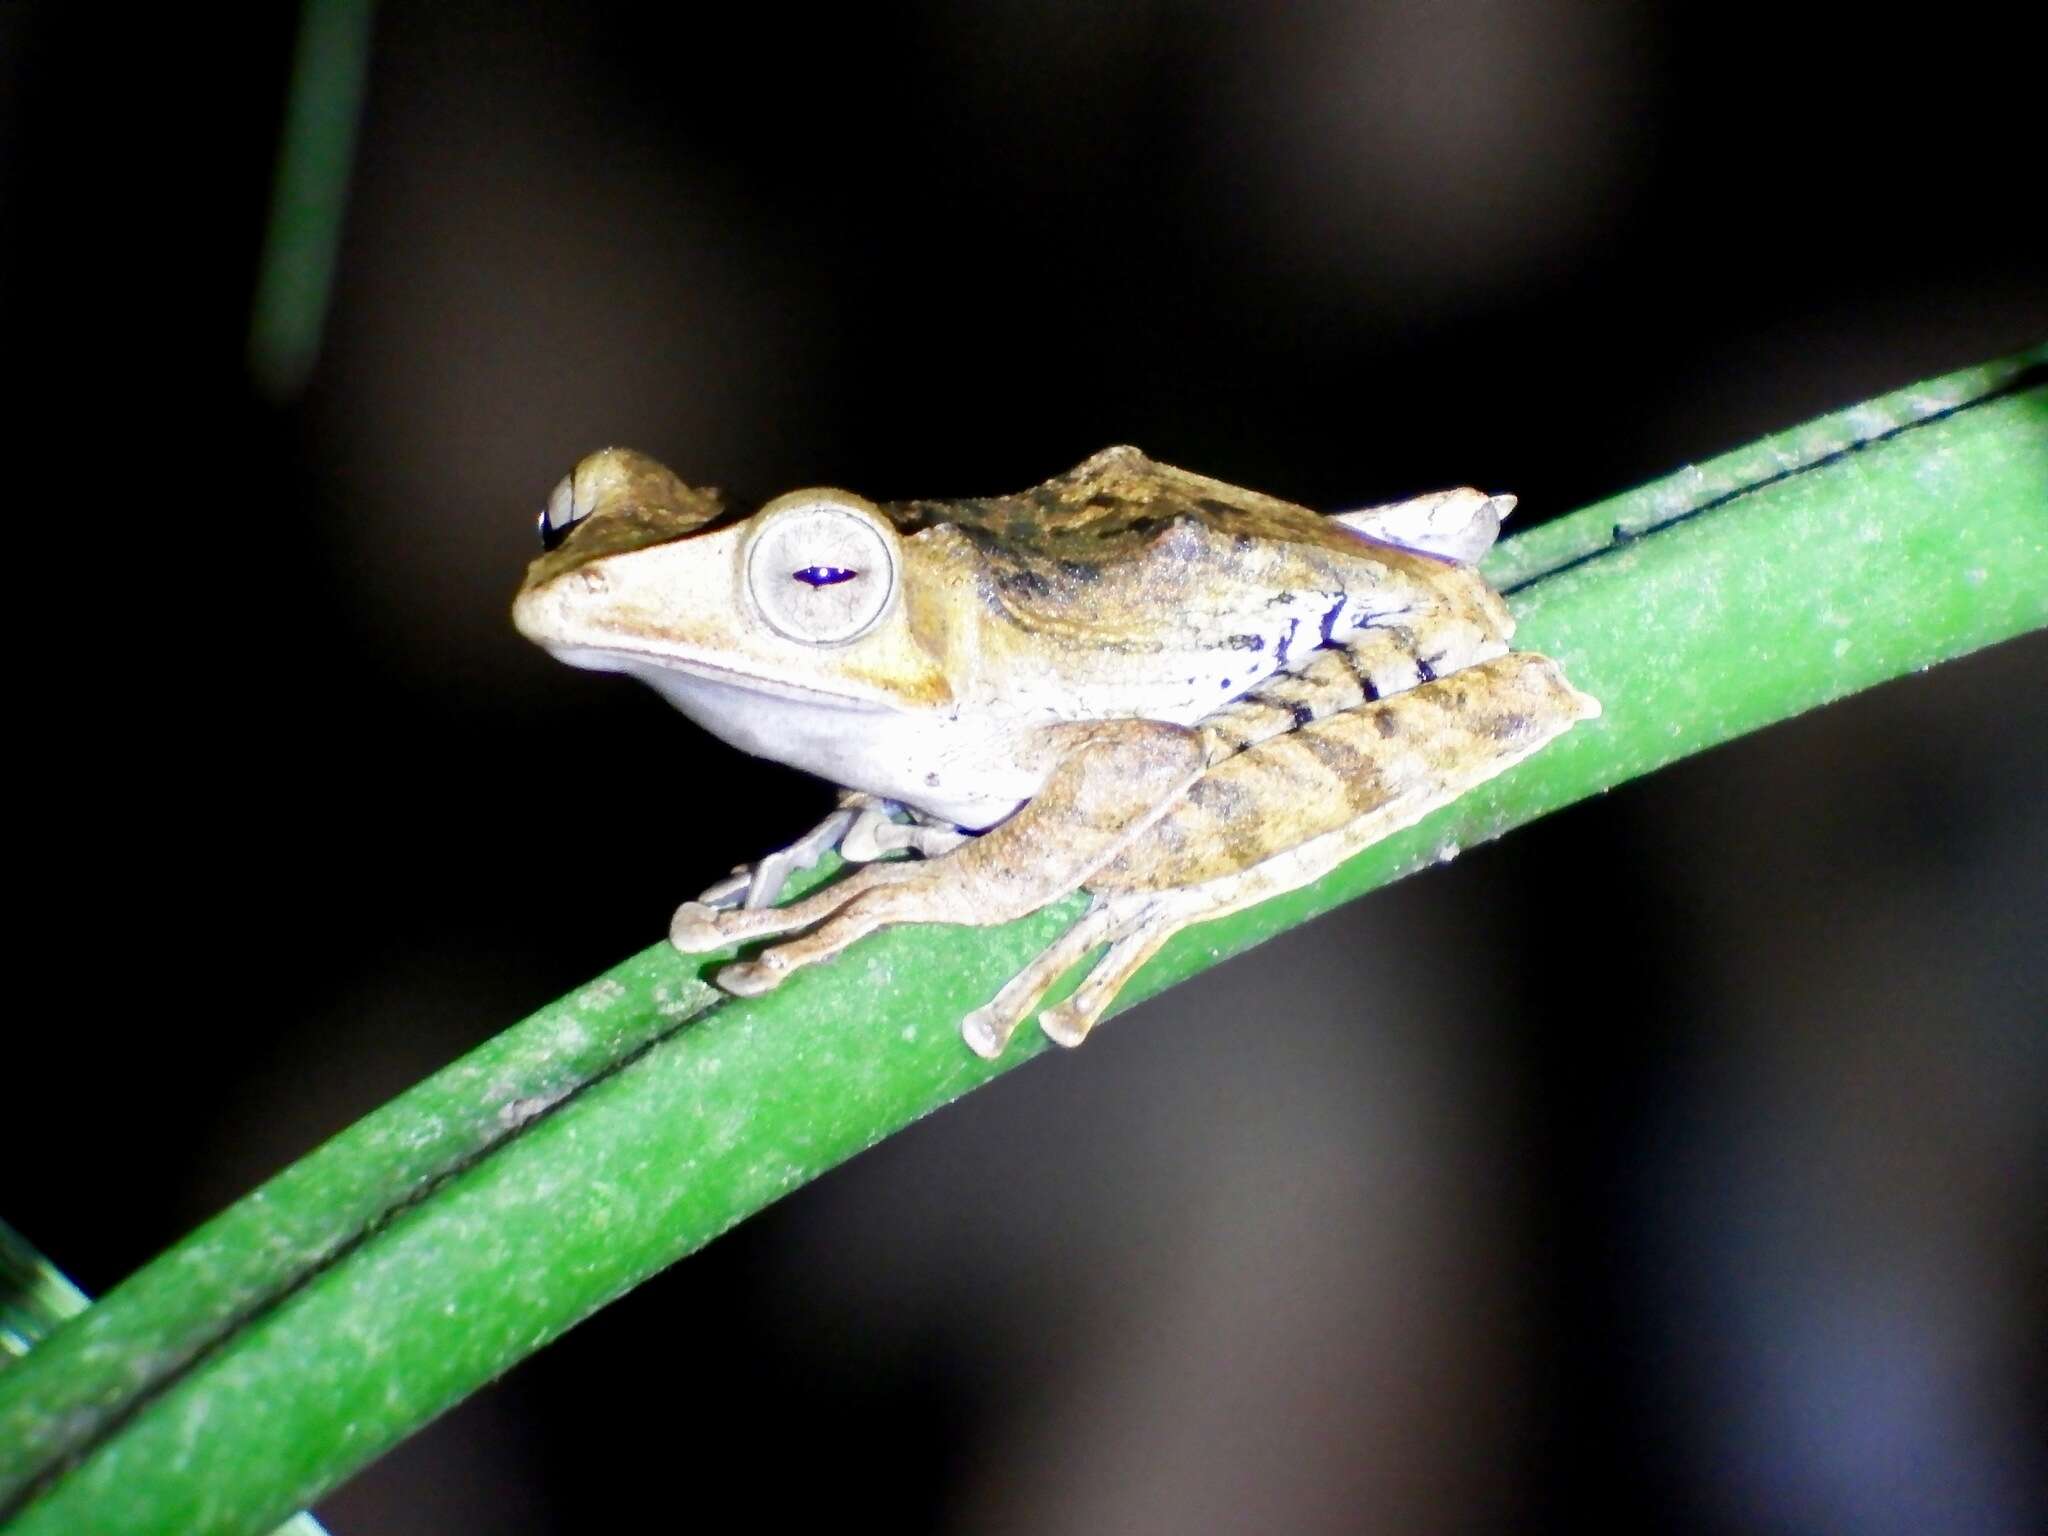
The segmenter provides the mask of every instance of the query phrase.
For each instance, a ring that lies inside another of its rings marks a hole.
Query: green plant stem
[[[775,1198],[1039,1050],[1035,1035],[991,1067],[964,1050],[954,1026],[1076,914],[1073,900],[999,930],[915,927],[885,932],[758,1000],[719,999],[699,979],[710,963],[654,947],[526,1021],[317,1150],[126,1282],[0,1378],[0,1509],[21,1509],[11,1533],[261,1531],[585,1316]],[[1517,608],[1520,645],[1553,654],[1606,711],[1523,765],[1303,890],[1180,936],[1138,979],[1124,1001],[1136,1002],[1295,923],[1512,826],[1770,722],[2048,622],[2048,353],[2038,352],[1897,393],[1604,503],[1503,546],[1488,568]]]

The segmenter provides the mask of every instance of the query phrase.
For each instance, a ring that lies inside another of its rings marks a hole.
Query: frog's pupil
[[[851,569],[830,566],[818,565],[801,569],[793,573],[794,578],[814,588],[820,588],[838,584],[854,579],[859,573]]]

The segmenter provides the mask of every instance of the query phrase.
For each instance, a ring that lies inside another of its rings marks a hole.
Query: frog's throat
[[[1002,819],[1038,790],[1046,765],[1022,753],[1000,725],[822,694],[773,696],[753,677],[732,681],[664,665],[621,668],[654,688],[666,701],[710,734],[747,753],[787,764],[832,782],[909,805],[952,825],[978,830]]]
[[[619,673],[639,679],[680,707],[679,694],[694,697],[701,691],[686,686],[687,679],[748,695],[815,704],[864,713],[895,713],[901,710],[884,696],[809,686],[749,673],[667,653],[597,646],[566,646],[550,649],[556,659],[579,669]]]

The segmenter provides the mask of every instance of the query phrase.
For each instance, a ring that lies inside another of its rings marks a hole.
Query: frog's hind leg
[[[1388,621],[1357,631],[1341,642],[1325,646],[1295,670],[1280,674],[1200,721],[1207,765],[1212,766],[1264,742],[1429,682],[1439,676],[1505,654],[1508,629],[1438,624],[1431,654],[1423,654],[1413,629]]]
[[[1553,661],[1530,652],[1496,657],[1437,681],[1340,713],[1232,756],[1206,774],[1159,822],[1087,883],[1105,909],[1125,914],[1100,962],[1068,999],[1043,1013],[1040,1027],[1061,1045],[1079,1044],[1135,973],[1177,932],[1309,884],[1359,852],[1520,761],[1580,720],[1598,714],[1598,704],[1570,687]]]
[[[1184,914],[1174,894],[1145,892],[1095,899],[1088,911],[1005,985],[992,1001],[963,1018],[962,1034],[968,1045],[987,1060],[1000,1057],[1017,1028],[1029,1017],[1047,991],[1099,943],[1110,945],[1069,998],[1040,1014],[1039,1024],[1050,1039],[1063,1046],[1077,1046],[1122,988],[1174,933],[1195,919]]]
[[[1119,932],[1097,964],[1069,997],[1043,1012],[1038,1021],[1043,1032],[1057,1044],[1072,1049],[1083,1042],[1127,984],[1173,937],[1187,927],[1223,917],[1315,880],[1377,836],[1344,828],[1278,854],[1238,874],[1225,876],[1190,891],[1166,893],[1139,906],[1139,915]]]
[[[1134,976],[1179,932],[1198,923],[1213,921],[1316,880],[1384,833],[1371,825],[1369,817],[1275,855],[1237,874],[1223,876],[1192,890],[1165,893],[1138,906],[1138,916],[1123,927],[1101,959],[1069,997],[1040,1014],[1039,1026],[1054,1043],[1071,1048],[1081,1044]],[[1111,902],[1130,903],[1131,897],[1111,898]]]
[[[1112,936],[1123,916],[1118,903],[1098,900],[1067,930],[1011,979],[990,1002],[968,1014],[961,1022],[963,1040],[979,1055],[992,1061],[1002,1055],[1014,1033],[1053,984],[1096,945]]]
[[[1207,914],[1198,909],[1191,914],[1183,904],[1145,903],[1140,915],[1115,938],[1106,952],[1070,996],[1042,1013],[1039,1020],[1041,1030],[1058,1045],[1071,1048],[1080,1045],[1129,980],[1180,930]]]
[[[1338,713],[1270,739],[1217,763],[1150,831],[1087,883],[1091,891],[1107,894],[1143,889],[1191,891],[1221,877],[1238,875],[1327,834],[1342,832],[1358,847],[1398,830],[1525,758],[1578,721],[1598,714],[1598,704],[1571,687],[1554,661],[1535,653],[1517,652],[1497,656],[1410,689]]]

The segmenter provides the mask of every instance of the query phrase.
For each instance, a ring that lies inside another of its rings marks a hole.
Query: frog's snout
[[[610,627],[607,616],[615,584],[609,572],[598,566],[582,566],[527,585],[516,595],[512,609],[513,626],[526,638],[558,654],[565,649],[599,644]]]
[[[592,601],[602,602],[611,584],[602,571],[583,568],[522,590],[515,599],[512,614],[515,627],[527,638],[550,649],[577,642],[588,627],[587,617]]]
[[[512,612],[514,627],[527,639],[544,645],[558,636],[557,614],[553,611],[556,606],[545,588],[528,588],[520,592],[515,599]]]

